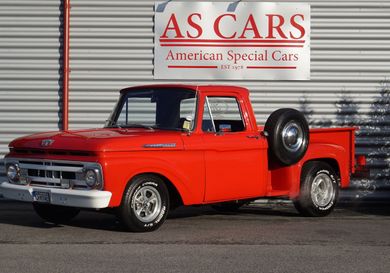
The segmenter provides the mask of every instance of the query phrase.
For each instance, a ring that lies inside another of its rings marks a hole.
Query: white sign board
[[[155,30],[154,79],[213,79],[240,80],[244,79],[259,80],[310,80],[310,5],[306,3],[275,3],[253,2],[164,2],[155,4]]]

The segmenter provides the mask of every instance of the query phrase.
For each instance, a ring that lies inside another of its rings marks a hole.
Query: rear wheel
[[[70,221],[79,214],[80,210],[81,209],[71,207],[61,206],[46,204],[37,203],[33,203],[33,207],[36,213],[43,219],[49,222],[55,223],[57,224],[62,223],[66,223]]]
[[[338,176],[334,169],[328,163],[317,161],[313,161],[304,165],[301,176],[301,185],[299,197],[293,202],[296,208],[303,216],[312,216],[316,217],[325,216],[332,212],[336,204],[338,196],[339,190]]]
[[[130,182],[125,191],[123,196],[122,203],[119,209],[119,215],[122,222],[129,231],[142,232],[146,232],[156,230],[162,225],[166,218],[169,210],[169,194],[165,183],[158,177],[154,175],[139,175]]]

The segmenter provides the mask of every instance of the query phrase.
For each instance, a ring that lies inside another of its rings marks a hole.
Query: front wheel
[[[301,186],[299,196],[294,202],[295,207],[302,215],[316,217],[326,216],[332,212],[336,204],[338,196],[339,190],[338,176],[334,169],[328,163],[317,161],[313,161],[304,165],[301,176]]]
[[[125,191],[123,196],[122,203],[119,209],[119,215],[122,222],[129,231],[142,232],[146,232],[156,230],[162,225],[166,218],[169,211],[169,194],[165,183],[158,177],[154,175],[139,175],[130,182]]]
[[[43,219],[49,222],[58,224],[61,223],[66,223],[68,222],[78,215],[80,211],[80,209],[71,207],[62,206],[46,204],[37,203],[33,203],[33,207],[36,213]]]

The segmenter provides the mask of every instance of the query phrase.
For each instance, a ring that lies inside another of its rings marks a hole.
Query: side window
[[[205,103],[204,107],[204,111],[202,123],[202,127],[203,131],[208,132],[235,132],[244,131],[245,128],[238,102],[237,102],[236,98],[230,97],[207,97]]]

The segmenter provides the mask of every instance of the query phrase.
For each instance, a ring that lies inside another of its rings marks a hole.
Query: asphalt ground
[[[359,202],[343,201],[330,216],[323,218],[306,218],[298,215],[291,203],[282,201],[260,202],[244,207],[236,213],[218,213],[208,206],[180,208],[172,212],[162,227],[157,231],[150,233],[130,233],[125,231],[113,215],[87,211],[83,212],[68,225],[55,225],[43,222],[32,210],[31,204],[0,199],[0,272],[205,272],[385,272],[390,272],[390,199]]]

